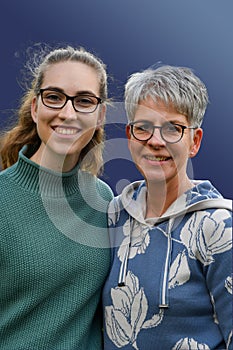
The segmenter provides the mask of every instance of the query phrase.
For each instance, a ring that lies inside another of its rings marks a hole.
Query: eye
[[[89,96],[77,96],[75,99],[75,104],[83,107],[87,107],[91,105],[96,105],[97,103],[97,99],[95,97]]]
[[[177,124],[168,123],[164,125],[163,126],[163,131],[166,133],[172,133],[170,134],[174,133],[172,134],[177,133],[182,133],[182,128],[181,126]]]
[[[62,93],[52,91],[48,92],[50,91],[44,91],[43,96],[43,98],[47,101],[51,103],[56,103],[64,100],[64,95],[60,94]]]
[[[150,123],[145,123],[139,122],[141,123],[135,123],[134,125],[135,131],[140,132],[152,132],[150,131],[154,128],[153,127]]]

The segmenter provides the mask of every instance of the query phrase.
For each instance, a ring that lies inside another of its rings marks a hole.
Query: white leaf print
[[[209,350],[211,349],[207,345],[203,343],[199,343],[192,338],[183,338],[178,341],[172,349],[173,350],[205,350]]]
[[[127,286],[123,288],[119,287],[113,288],[111,290],[111,295],[114,309],[119,310],[127,317],[131,316],[130,315],[130,311],[133,299],[132,294],[129,288]]]
[[[128,271],[126,278],[126,284],[128,287],[133,296],[139,291],[139,282],[138,277],[137,277],[130,271]]]
[[[136,254],[144,254],[150,242],[150,237],[148,231],[149,231],[149,227],[141,224],[142,223],[136,222],[134,220],[133,233],[131,237],[131,245],[129,258],[131,258],[135,257]]]
[[[142,328],[144,329],[151,328],[155,327],[159,325],[163,319],[164,313],[164,309],[161,309],[158,314],[153,315],[153,317],[149,320],[145,321]]]
[[[176,258],[172,264],[170,269],[169,280],[169,289],[179,286],[185,283],[189,280],[190,276],[190,270],[188,264],[187,258],[185,254],[185,250],[184,252],[179,253]]]
[[[232,248],[232,228],[225,226],[224,219],[229,218],[230,214],[226,210],[222,210],[218,209],[212,214],[206,211],[201,211],[194,213],[186,223],[182,229],[180,237],[182,241],[188,249],[189,256],[193,259],[197,259],[201,261],[205,266],[215,261],[212,255],[222,253]]]
[[[114,198],[110,203],[108,209],[108,225],[110,226],[114,226],[119,221],[120,215],[120,209],[119,200],[116,198]]]
[[[216,222],[220,222],[225,220],[229,218],[230,217],[231,219],[231,214],[226,210],[219,209],[215,211],[214,210],[212,217],[213,215],[213,217]]]
[[[130,219],[127,219],[124,224],[123,227],[123,234],[126,236],[130,236],[131,230],[131,226],[132,224]]]
[[[131,222],[130,223],[130,219],[128,219],[123,226],[123,232],[125,236],[125,238],[122,242],[118,250],[117,254],[120,261],[123,261],[124,257],[125,249],[125,244],[126,246],[129,242],[129,237],[130,239],[130,244],[131,242],[130,250],[128,258],[130,259],[134,258],[137,254],[144,254],[147,248],[150,243],[149,227],[140,223],[135,221]],[[131,225],[133,225],[133,231],[131,226]]]
[[[112,306],[107,306],[105,309],[106,331],[109,337],[116,346],[120,348],[128,344],[130,340],[132,333],[132,329],[126,318],[119,310],[115,310]]]
[[[139,288],[139,279],[129,270],[126,277],[126,286],[121,288],[117,287],[111,290],[111,296],[113,305],[105,307],[105,315],[106,329],[108,336],[117,347],[122,347],[129,343],[136,349],[138,349],[136,342],[138,334],[146,317],[148,309],[148,303],[143,288]]]
[[[132,339],[132,341],[136,341],[137,336],[141,329],[144,321],[145,320],[148,309],[148,305],[146,297],[142,288],[141,288],[137,294],[135,296],[132,304],[131,313],[131,322],[134,335]]]
[[[230,277],[229,275],[225,281],[225,286],[227,290],[230,294],[233,294],[233,283],[231,275]]]

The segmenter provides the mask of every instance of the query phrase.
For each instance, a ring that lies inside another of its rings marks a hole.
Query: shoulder
[[[122,202],[122,195],[119,195],[111,199],[110,203],[109,204],[108,211],[109,215],[118,215],[120,211],[124,208]]]
[[[113,197],[113,193],[109,185],[102,180],[88,172],[83,171],[79,170],[78,175],[79,190],[80,190],[82,196],[86,198],[91,201],[98,201],[102,202],[104,201],[109,202]]]
[[[107,200],[109,200],[109,201],[113,199],[114,195],[112,190],[108,184],[102,180],[98,178],[95,178],[97,189],[102,196]]]
[[[8,177],[9,173],[10,173],[13,171],[11,170],[15,168],[15,164],[13,165],[12,166],[0,171],[0,180],[3,181],[4,181],[5,178]]]
[[[131,183],[124,188],[121,193],[121,194],[112,199],[109,205],[108,211],[110,222],[110,224],[116,224],[120,217],[122,213],[127,216],[132,215],[135,210],[135,207],[137,212],[140,211],[142,198],[144,197],[146,189],[146,185],[144,180],[140,180]]]
[[[12,193],[12,188],[11,173],[14,171],[15,165],[12,166],[4,170],[0,171],[0,193],[1,197],[4,197],[10,190]]]
[[[191,220],[193,220],[193,225],[196,226],[204,228],[205,232],[209,232],[211,235],[213,231],[214,231],[222,229],[223,230],[227,229],[232,229],[232,211],[227,208],[214,208],[208,207],[210,208],[205,208],[194,211],[192,217],[191,215]]]
[[[215,251],[217,246],[225,247],[226,250],[230,249],[232,242],[232,212],[227,209],[223,208],[207,208],[202,210],[198,210],[192,213],[192,214],[186,222],[184,226],[181,231],[181,238],[185,241],[190,240],[194,242],[200,247],[202,243],[211,247],[211,250]]]

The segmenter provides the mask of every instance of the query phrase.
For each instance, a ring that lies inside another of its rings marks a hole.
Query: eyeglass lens
[[[182,137],[183,135],[183,127],[177,124],[167,123],[160,127],[157,127],[150,123],[140,122],[137,123],[133,123],[132,126],[132,132],[135,138],[141,141],[145,141],[150,139],[154,133],[154,129],[158,128],[160,130],[160,134],[163,140],[170,143],[174,143],[179,141]]]
[[[52,108],[63,108],[69,99],[71,100],[74,108],[77,112],[90,113],[95,111],[99,103],[99,99],[97,97],[89,95],[80,95],[82,94],[72,97],[68,96],[62,92],[50,90],[42,90],[41,93],[42,101],[45,106]]]

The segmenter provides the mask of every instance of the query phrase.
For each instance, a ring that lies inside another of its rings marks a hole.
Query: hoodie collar
[[[192,180],[193,187],[184,193],[176,199],[161,217],[145,219],[146,209],[146,200],[147,190],[146,183],[144,180],[134,182],[124,188],[122,192],[121,197],[122,203],[124,208],[129,214],[132,217],[142,224],[150,226],[176,216],[185,212],[192,211],[192,208],[196,208],[196,204],[200,202],[206,203],[206,206],[209,207],[209,200],[218,199],[223,199],[222,195],[221,195],[211,183],[210,181],[206,180],[203,181],[199,180]]]

